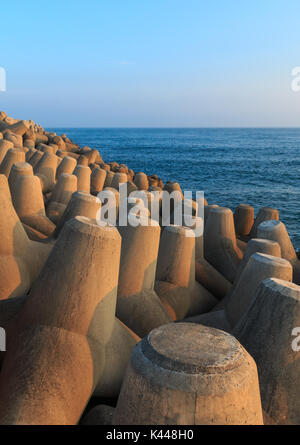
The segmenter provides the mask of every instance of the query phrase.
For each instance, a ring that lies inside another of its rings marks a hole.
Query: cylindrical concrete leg
[[[7,178],[9,178],[10,172],[13,164],[17,163],[18,162],[25,162],[25,153],[24,151],[20,149],[13,148],[8,150],[0,166],[0,174],[4,174]]]
[[[111,227],[102,228],[87,218],[77,217],[66,224],[29,296],[23,309],[10,331],[7,351],[0,378],[0,424],[72,424],[77,423],[92,393],[94,387],[100,378],[105,366],[105,346],[111,337],[115,323],[115,311],[121,240],[117,230]],[[97,316],[97,329],[91,329],[95,316]]]
[[[220,207],[219,206],[215,204],[216,205],[205,205],[204,208],[204,226],[205,226],[210,213],[211,209],[216,208]]]
[[[80,423],[82,425],[105,425],[107,426],[112,425],[112,420],[114,409],[114,408],[108,405],[97,405],[89,411],[87,412],[83,418]]]
[[[160,300],[154,291],[155,274],[160,236],[160,226],[155,222],[150,220],[148,226],[137,225],[137,227],[127,226],[120,226],[119,229],[122,239],[122,245],[118,292],[117,309],[116,314],[118,318],[137,334],[141,337],[147,334],[154,328],[171,321],[171,319],[165,309]]]
[[[234,281],[232,291],[239,280],[241,274],[246,266],[250,257],[255,253],[261,253],[269,255],[280,258],[281,256],[281,250],[280,245],[276,242],[264,239],[253,238],[248,242],[242,259],[238,268],[236,276]]]
[[[206,260],[212,264],[219,272],[223,274],[228,281],[233,282],[242,256],[241,252],[237,245],[233,216],[231,209],[219,207],[211,209],[209,215],[205,228],[204,235],[204,253]]]
[[[299,340],[300,328],[300,287],[292,283],[273,278],[263,280],[258,289],[256,297],[250,309],[234,330],[234,334],[241,342],[257,363],[265,423],[272,424],[289,424],[300,425],[300,389],[299,385],[300,361],[300,344]]]
[[[273,220],[271,221],[266,221],[261,223],[258,228],[258,237],[261,238],[271,240],[276,242],[280,245],[281,249],[281,254],[282,258],[286,259],[292,262],[297,259],[297,255],[290,239],[287,231],[285,225],[281,222],[277,220]]]
[[[58,163],[58,157],[52,153],[45,152],[42,157],[34,168],[35,175],[39,177],[41,181],[43,192],[46,193],[52,191],[55,185],[56,171]]]
[[[11,190],[15,184],[19,175],[28,175],[33,176],[33,169],[31,165],[29,163],[25,162],[18,162],[14,164],[13,163],[8,180],[9,185]]]
[[[271,277],[282,279],[288,281],[292,281],[293,270],[291,264],[286,260],[268,255],[259,253],[256,253],[251,256],[236,285],[230,296],[226,306],[226,315],[231,326],[234,327],[249,308],[255,296],[256,291],[261,281]]]
[[[58,223],[54,232],[54,237],[57,238],[65,223],[69,220],[77,216],[84,216],[93,220],[95,220],[100,209],[100,203],[98,199],[92,195],[81,192],[75,192],[72,196],[66,209]]]
[[[134,348],[113,418],[113,425],[209,425],[262,424],[262,413],[256,364],[252,358],[235,338],[224,332],[203,326],[189,323],[177,323],[163,326],[153,331]]]
[[[139,172],[135,174],[134,183],[140,191],[141,190],[148,190],[149,186],[149,182],[146,174],[142,172]]]
[[[103,189],[107,173],[105,170],[99,168],[95,168],[92,173],[91,176],[91,193],[96,194],[102,191]]]
[[[90,185],[91,171],[89,167],[81,165],[77,165],[75,169],[73,174],[77,177],[78,189],[79,192],[90,193]]]
[[[237,236],[244,236],[249,235],[250,232],[254,222],[254,208],[248,205],[244,204],[240,204],[235,210],[234,216],[235,228]]]
[[[172,308],[175,312],[177,319],[181,319],[188,315],[193,315],[209,311],[217,302],[217,301],[208,290],[195,281],[195,235],[192,229],[180,226],[167,226],[163,232],[160,243],[156,275],[156,291],[162,300],[166,301]],[[173,286],[167,286],[163,283],[168,283]]]
[[[56,173],[56,177],[57,179],[63,174],[67,174],[72,175],[73,172],[76,167],[76,161],[74,158],[67,156],[65,156],[62,160],[57,169]]]
[[[262,222],[270,220],[277,220],[279,219],[279,215],[278,210],[268,207],[264,207],[259,210],[259,211],[256,217],[252,228],[249,235],[250,238],[260,238],[260,237],[257,232],[258,227]]]

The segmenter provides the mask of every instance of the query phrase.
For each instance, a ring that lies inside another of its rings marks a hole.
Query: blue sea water
[[[85,129],[61,128],[53,130],[59,134],[66,133],[69,138],[82,146],[86,145],[98,149],[106,162],[113,161],[126,164],[135,171],[143,171],[148,174],[157,174],[165,181],[170,180],[179,182],[183,190],[203,190],[209,203],[230,207],[233,211],[239,203],[246,203],[254,206],[256,211],[263,206],[276,207],[280,213],[280,218],[286,225],[295,247],[300,247],[300,129],[131,129]]]

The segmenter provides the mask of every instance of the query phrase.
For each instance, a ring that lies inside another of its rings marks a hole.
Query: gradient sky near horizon
[[[300,93],[291,91],[292,69],[300,64],[300,0],[139,0],[29,1],[5,2],[1,5],[0,47],[0,66],[5,68],[7,75],[7,92],[0,92],[0,109],[15,117],[34,120],[47,127],[188,127],[300,126]]]

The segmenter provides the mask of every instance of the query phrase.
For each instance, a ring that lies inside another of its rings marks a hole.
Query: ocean
[[[204,190],[208,204],[216,204],[231,208],[233,212],[237,204],[244,203],[254,206],[256,211],[263,206],[278,208],[280,218],[286,225],[295,247],[300,248],[300,129],[223,129],[219,128],[177,129],[108,129],[57,128],[48,130],[54,131],[58,134],[66,133],[69,138],[82,146],[86,145],[99,150],[105,162],[114,161],[126,164],[135,171],[143,171],[147,174],[157,174],[165,181],[169,180],[179,182],[183,190],[200,191]]]

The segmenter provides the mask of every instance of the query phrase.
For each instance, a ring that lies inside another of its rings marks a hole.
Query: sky
[[[19,1],[1,3],[0,50],[0,66],[6,70],[6,92],[0,92],[0,109],[14,117],[34,120],[46,127],[288,127],[298,127],[300,123],[300,93],[292,90],[292,68],[300,66],[300,0],[101,0]]]

